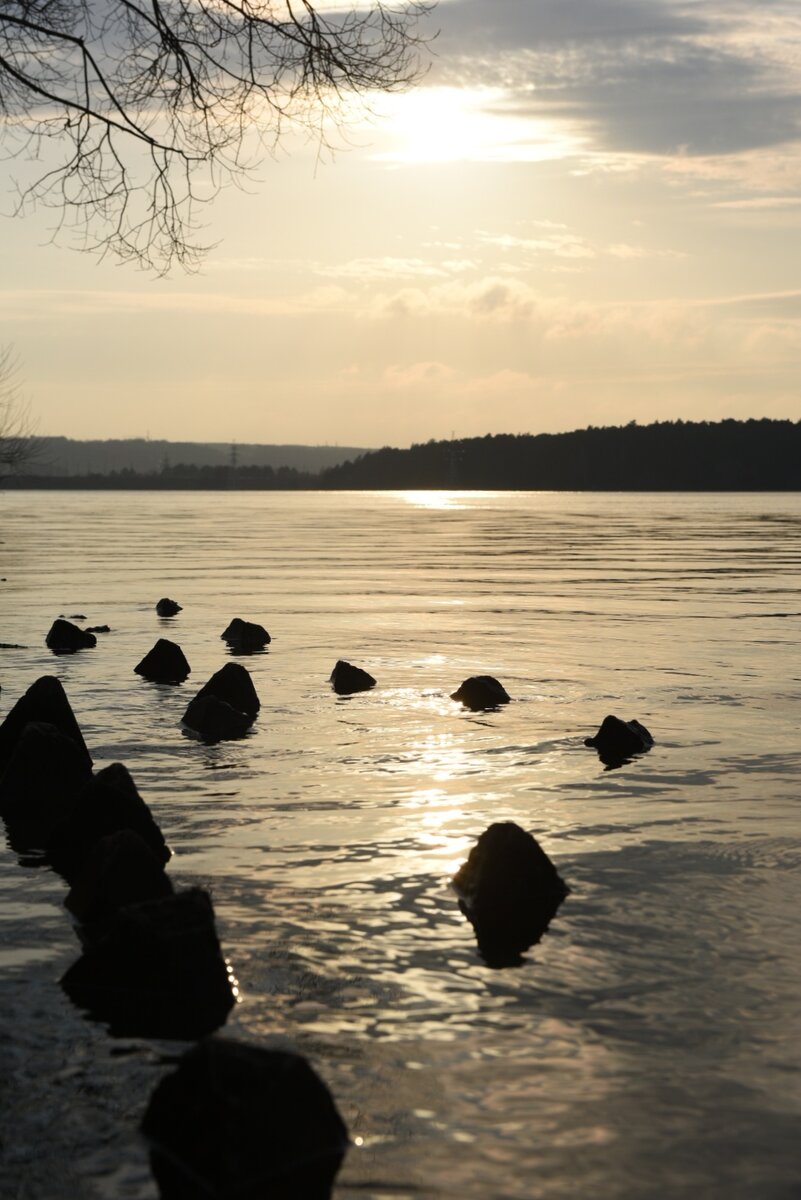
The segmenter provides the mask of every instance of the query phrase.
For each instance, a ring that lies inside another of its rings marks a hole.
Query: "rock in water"
[[[91,778],[91,770],[85,748],[48,723],[34,721],[25,725],[0,779],[0,814],[5,822],[11,846],[19,853],[44,847],[55,829],[74,814],[77,796]]]
[[[221,636],[231,647],[241,652],[246,652],[261,649],[272,641],[270,635],[264,627],[256,623],[244,621],[240,618],[234,618],[229,624]]]
[[[81,731],[60,681],[54,676],[42,676],[33,683],[8,713],[0,728],[0,774],[8,762],[26,724],[33,722],[41,722],[54,726],[63,734],[72,739],[81,750],[91,771],[92,759],[86,747]]]
[[[243,737],[253,724],[253,717],[236,709],[231,705],[213,695],[198,695],[189,704],[182,718],[182,723],[189,729],[198,735],[202,741],[210,743]]]
[[[164,870],[164,864],[137,832],[126,828],[101,838],[93,844],[91,854],[78,874],[63,904],[84,929],[80,935],[85,942],[96,940],[106,932],[109,921],[118,910],[132,904],[172,894],[172,885]]]
[[[474,711],[488,710],[510,702],[510,697],[498,680],[488,675],[480,675],[471,677],[463,681],[459,688],[452,694],[450,698],[461,703],[466,707]]]
[[[213,675],[197,694],[197,698],[212,695],[229,704],[234,708],[255,718],[260,708],[260,702],[250,675],[245,667],[235,662],[228,662]]]
[[[260,1047],[220,1038],[209,1038],[186,1052],[174,1073],[165,1077],[154,1091],[141,1126],[151,1148],[151,1162],[162,1200],[312,1200],[329,1200],[334,1180],[348,1145],[348,1133],[329,1091],[305,1059],[292,1052]]]
[[[81,874],[94,855],[96,843],[102,838],[121,830],[133,830],[145,842],[162,865],[169,860],[170,854],[161,831],[144,800],[140,796],[131,775],[122,763],[114,763],[100,771],[88,781],[77,797],[69,818],[58,825],[52,832],[46,843],[46,857],[55,870],[71,883]]]
[[[134,669],[134,672],[151,681],[161,683],[181,683],[187,678],[191,670],[188,662],[180,647],[175,643],[166,639],[159,639],[153,647]]]
[[[222,1026],[235,1002],[231,981],[217,938],[212,904],[207,892],[198,888],[125,907],[111,917],[106,938],[87,949],[62,978],[62,987],[74,1003],[108,1025],[115,1036],[191,1039],[203,1037]]]
[[[97,640],[94,634],[82,630],[70,621],[59,618],[55,620],[46,637],[46,646],[56,653],[71,653],[84,648],[92,648],[96,646]]]
[[[177,615],[178,612],[182,611],[182,606],[178,604],[175,600],[166,597],[160,599],[156,605],[156,612],[161,617],[171,617]]]
[[[453,886],[459,898],[459,907],[473,925],[480,953],[490,967],[519,965],[522,952],[539,941],[569,890],[550,860],[534,837],[512,822],[493,823],[481,836],[453,880]]]
[[[613,715],[608,715],[604,719],[596,735],[585,739],[585,745],[596,748],[599,756],[606,765],[616,767],[629,760],[631,756],[645,752],[653,746],[654,740],[650,733],[642,724],[635,720],[626,722]]]
[[[376,686],[376,679],[366,671],[343,660],[338,660],[334,667],[330,677],[330,681],[336,694],[346,695],[368,690]]]

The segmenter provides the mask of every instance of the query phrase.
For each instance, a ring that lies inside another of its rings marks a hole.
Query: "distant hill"
[[[324,487],[347,489],[427,489],[448,488],[502,490],[801,490],[801,421],[761,420],[706,422],[662,422],[641,426],[634,423],[621,427],[593,427],[569,433],[530,435],[503,434],[449,441],[432,441],[403,450],[387,448],[369,452],[325,471],[321,481]]]
[[[140,474],[151,474],[179,464],[200,467],[230,467],[233,459],[238,466],[288,467],[303,472],[315,473],[364,453],[364,448],[331,446],[177,442],[142,438],[97,440],[78,440],[58,436],[34,438],[35,452],[24,471],[29,475],[68,476],[96,474],[106,475],[113,471],[132,470]]]
[[[593,427],[563,434],[501,434],[369,451],[343,447],[265,446],[213,444],[154,442],[143,439],[103,442],[77,442],[64,438],[44,439],[40,457],[3,481],[3,487],[44,488],[171,489],[405,489],[690,491],[801,490],[801,421],[754,419],[744,421],[631,423],[622,427]]]

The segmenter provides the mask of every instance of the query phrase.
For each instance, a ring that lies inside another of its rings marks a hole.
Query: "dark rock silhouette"
[[[87,1009],[90,1016],[107,1023],[114,1036],[194,1039],[208,1035],[223,1024],[236,1000],[217,937],[212,904],[207,892],[198,888],[125,907],[111,918],[105,938],[86,949],[81,958],[68,969],[60,983],[75,1005]]]
[[[142,1130],[151,1147],[151,1165],[163,1200],[200,1200],[200,1196],[223,1200],[328,1200],[337,1172],[348,1147],[348,1133],[328,1089],[304,1058],[292,1052],[259,1047],[222,1038],[209,1038],[186,1052],[175,1072],[163,1079],[155,1089],[142,1122]]]
[[[627,722],[609,714],[604,719],[596,735],[585,739],[585,745],[596,748],[600,759],[608,766],[617,767],[629,760],[631,756],[645,752],[653,746],[654,740],[649,731],[635,719]]]
[[[175,600],[166,597],[159,600],[156,605],[156,611],[159,616],[164,617],[171,617],[177,615],[178,612],[182,611],[182,606],[178,604]]]
[[[510,702],[510,697],[498,680],[488,675],[480,675],[466,678],[457,690],[449,698],[462,703],[466,708],[476,711],[491,709]]]
[[[181,722],[204,741],[210,743],[243,737],[253,724],[253,717],[234,708],[233,706],[213,695],[203,696],[198,695],[189,703]]]
[[[481,836],[451,883],[459,898],[459,907],[474,927],[480,953],[489,967],[519,966],[522,952],[539,941],[569,890],[550,860],[534,837],[512,822],[493,823]]]
[[[258,650],[271,642],[271,636],[265,628],[259,624],[242,620],[237,617],[231,621],[221,636],[233,649],[243,652]]]
[[[89,627],[84,631],[87,633],[95,634],[99,633],[104,634],[111,632],[110,627],[106,624],[103,624],[95,626]]]
[[[106,933],[109,920],[120,909],[129,905],[166,896],[172,894],[172,885],[164,870],[163,862],[137,832],[126,828],[101,838],[92,845],[92,852],[75,878],[64,904],[80,925],[86,927],[81,934],[82,940],[89,942]]]
[[[78,877],[95,855],[97,842],[105,836],[125,829],[134,831],[147,845],[160,863],[165,864],[171,857],[164,838],[147,805],[141,797],[127,768],[122,763],[114,763],[100,771],[88,781],[76,797],[69,817],[53,829],[45,845],[46,857],[55,870],[71,883]]]
[[[42,676],[33,683],[8,713],[0,728],[0,774],[8,761],[26,724],[30,722],[43,722],[56,727],[63,734],[72,739],[83,753],[87,766],[91,770],[92,760],[61,682],[55,676]]]
[[[56,653],[72,653],[80,649],[96,647],[97,642],[95,635],[81,629],[70,621],[58,618],[53,623],[45,639],[47,647]]]
[[[0,814],[5,822],[10,844],[19,853],[43,848],[58,825],[74,814],[78,795],[92,777],[86,749],[51,724],[34,721],[25,725],[0,778]]]
[[[191,668],[183,652],[177,644],[166,639],[158,639],[154,646],[136,666],[134,672],[151,681],[162,683],[181,683],[190,675]]]
[[[366,671],[343,660],[337,660],[330,677],[330,681],[335,692],[340,695],[346,695],[368,690],[376,686],[376,679]]]
[[[214,696],[230,705],[235,709],[254,718],[260,709],[260,702],[250,675],[244,666],[235,662],[229,662],[214,674],[198,693],[196,698]]]

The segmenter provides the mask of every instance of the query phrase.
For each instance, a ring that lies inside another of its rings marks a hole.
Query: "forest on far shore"
[[[801,421],[763,419],[727,420],[716,422],[671,421],[613,427],[595,427],[559,434],[499,434],[416,444],[407,449],[384,448],[365,452],[353,459],[314,473],[286,466],[163,464],[158,471],[138,472],[132,469],[66,476],[18,473],[2,481],[5,488],[136,489],[323,489],[618,490],[801,490]]]

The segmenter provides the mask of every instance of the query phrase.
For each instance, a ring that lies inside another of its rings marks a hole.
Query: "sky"
[[[149,437],[175,440],[402,446],[435,438],[550,432],[639,421],[767,417],[801,419],[801,8],[792,0],[442,0],[425,22],[432,36],[420,82],[406,94],[372,96],[370,115],[354,106],[335,153],[293,134],[242,188],[228,187],[204,213],[203,239],[214,244],[198,273],[159,277],[49,241],[53,213],[0,217],[0,344],[12,346],[37,434],[84,438]],[[5,162],[0,211],[11,212],[11,165]]]

